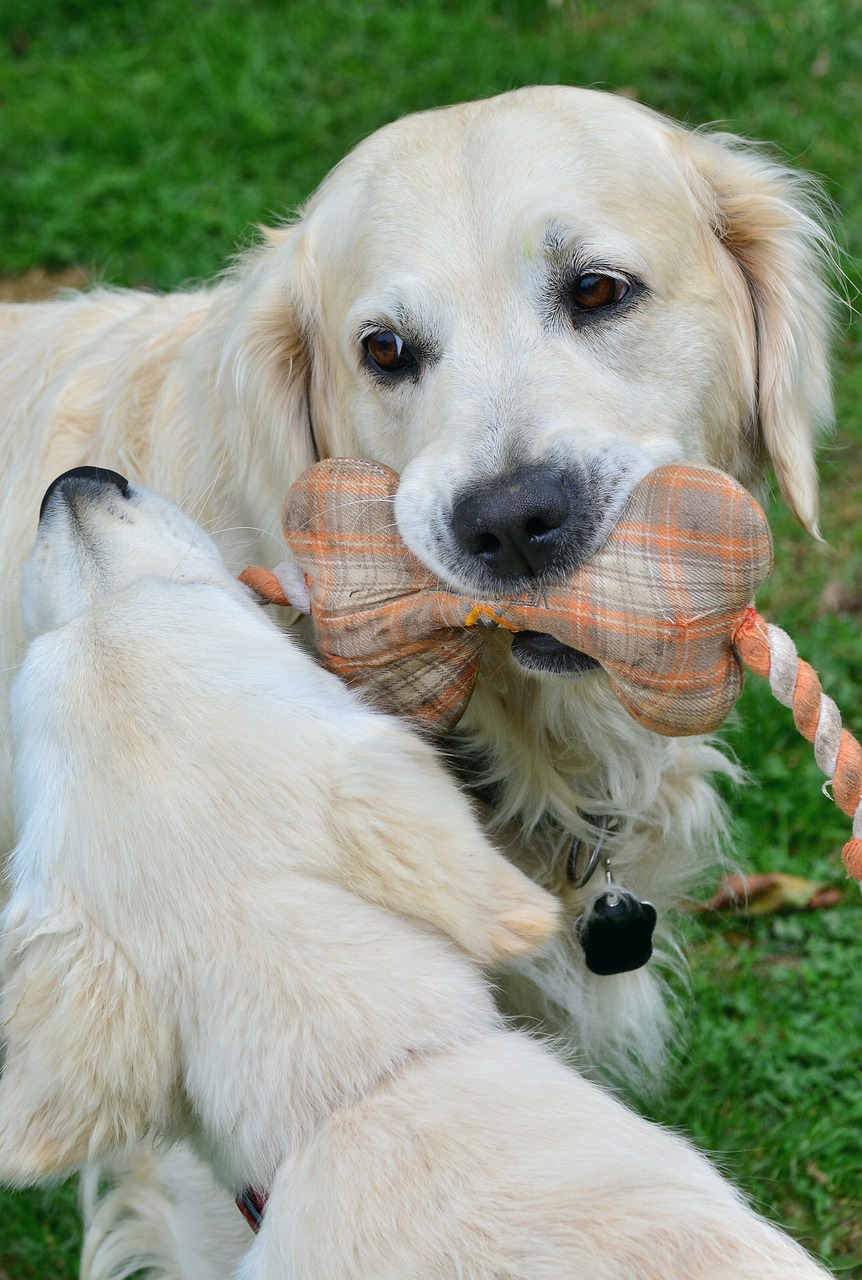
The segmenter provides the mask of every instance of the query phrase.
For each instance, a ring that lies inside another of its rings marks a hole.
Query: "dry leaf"
[[[710,902],[695,905],[695,909],[701,912],[720,912],[734,916],[760,916],[782,911],[821,909],[835,905],[842,900],[842,890],[790,874],[774,872],[770,873],[754,873],[748,876],[732,875],[725,877]]]
[[[88,282],[87,273],[81,268],[76,266],[52,273],[39,266],[34,266],[22,275],[16,277],[0,276],[0,302],[20,302],[39,301],[49,299],[65,288],[83,288]]]

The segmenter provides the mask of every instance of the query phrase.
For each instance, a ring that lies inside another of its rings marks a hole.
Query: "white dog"
[[[317,454],[370,455],[402,471],[396,516],[415,554],[463,590],[551,578],[590,553],[641,474],[670,458],[710,462],[755,485],[769,455],[784,496],[809,529],[817,524],[812,435],[829,418],[828,297],[823,281],[824,231],[801,179],[739,140],[690,131],[612,94],[540,87],[399,121],[367,139],[330,175],[294,225],[276,230],[215,287],[166,297],[100,290],[66,301],[0,309],[0,393],[5,490],[0,511],[4,566],[3,671],[13,670],[23,651],[18,572],[32,537],[33,511],[47,482],[62,469],[92,461],[112,466],[181,502],[213,530],[232,567],[282,558],[277,516],[286,486]],[[587,1062],[629,1077],[658,1070],[669,1029],[655,960],[634,972],[598,978],[586,969],[576,927],[604,887],[602,873],[588,874],[602,839],[616,881],[659,907],[659,961],[674,951],[668,913],[716,857],[722,817],[708,774],[728,767],[719,752],[703,741],[664,741],[633,723],[583,658],[536,635],[511,643],[501,634],[487,657],[469,710],[448,755],[483,806],[484,821],[515,862],[563,899],[567,922],[552,949],[524,961],[506,983],[508,1005],[570,1037]],[[160,1218],[150,1237],[162,1236],[174,1193],[158,1200],[157,1157],[110,1205]],[[11,846],[11,807],[0,798],[0,823]],[[189,1216],[181,1205],[168,1235],[182,1237]],[[94,1275],[115,1266],[94,1253]],[[298,737],[289,765],[307,751]]]
[[[142,1138],[190,1137],[230,1192],[252,1185],[270,1192],[261,1231],[239,1270],[245,1280],[587,1280],[812,1279],[825,1274],[795,1245],[750,1211],[699,1155],[679,1139],[639,1119],[524,1036],[504,1028],[477,970],[436,930],[443,930],[482,961],[515,955],[554,927],[557,903],[492,850],[428,747],[357,700],[278,632],[224,567],[213,543],[174,507],[112,473],[85,467],[60,477],[46,496],[35,550],[26,568],[24,609],[34,640],[12,693],[19,845],[11,857],[13,891],[6,917],[4,1018],[9,1052],[0,1090],[0,1177],[27,1183]]]

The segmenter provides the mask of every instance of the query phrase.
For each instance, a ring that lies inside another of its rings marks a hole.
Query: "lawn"
[[[862,4],[857,0],[755,0],[718,6],[705,0],[561,0],[408,0],[400,5],[344,0],[155,0],[136,6],[117,0],[12,0],[0,10],[0,273],[14,278],[36,264],[53,272],[80,266],[90,278],[169,289],[210,275],[251,236],[253,225],[293,209],[353,142],[398,114],[534,82],[571,82],[621,90],[692,124],[708,122],[771,141],[795,163],[820,177],[835,207],[835,227],[844,251],[844,296],[856,298],[862,249]],[[746,1191],[845,1277],[862,1277],[862,942],[862,900],[847,887],[838,906],[823,911],[728,922],[692,915],[692,982],[680,995],[684,1030],[669,1091],[650,1111],[715,1153]],[[862,329],[844,306],[836,361],[838,429],[823,453],[825,545],[814,545],[775,504],[776,572],[762,600],[764,612],[790,630],[855,729],[862,732]],[[754,782],[732,800],[739,862],[746,868],[787,870],[841,887],[838,853],[849,824],[820,794],[821,778],[786,713],[753,680],[728,736]],[[0,1195],[0,1280],[58,1280],[75,1275],[78,1234],[73,1187],[51,1193]]]

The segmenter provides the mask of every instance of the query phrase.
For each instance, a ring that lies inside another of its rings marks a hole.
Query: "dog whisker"
[[[283,545],[283,540],[271,531],[261,527],[253,526],[234,525],[232,526],[216,527],[209,531],[214,538],[222,538],[226,535],[232,533],[244,532],[257,534],[274,542],[280,547]]]

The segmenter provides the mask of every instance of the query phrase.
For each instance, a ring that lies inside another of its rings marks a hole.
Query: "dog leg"
[[[547,940],[556,928],[560,909],[558,901],[509,863],[486,839],[467,800],[443,771],[430,748],[396,724],[384,724],[345,760],[335,783],[334,820],[345,860],[338,873],[354,891],[393,910],[428,921],[448,934],[477,961],[488,964],[523,955]]]
[[[8,932],[4,969],[8,976],[2,1003],[7,1056],[0,1087],[0,1181],[15,1186],[31,1185],[68,1171],[86,1159],[138,1139],[154,1121],[164,1126],[171,1098],[175,1096],[173,1031],[168,1013],[152,1007],[135,972],[115,945],[80,921],[56,918],[49,921],[26,919]]]

